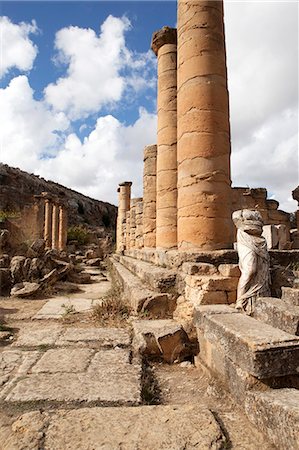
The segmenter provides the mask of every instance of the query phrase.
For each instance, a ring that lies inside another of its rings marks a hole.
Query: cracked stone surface
[[[10,434],[3,439],[0,432],[0,437],[3,443],[2,450],[27,449],[37,450],[41,448],[48,450],[69,450],[73,449],[96,450],[115,450],[119,449],[132,450],[140,449],[147,450],[163,450],[198,449],[203,450],[224,448],[225,439],[218,424],[208,409],[191,405],[178,406],[145,406],[137,408],[96,408],[73,410],[63,410],[53,413],[42,413],[38,411],[25,414],[13,423]]]
[[[34,317],[36,319],[56,319],[75,312],[86,312],[91,310],[93,305],[96,304],[94,300],[86,298],[76,298],[62,297],[60,298],[54,298],[49,300],[38,312]]]
[[[77,372],[83,372],[87,367],[94,352],[89,349],[51,349],[46,352],[34,366],[32,369],[32,373],[45,373],[68,372],[72,373]]]
[[[137,359],[132,360],[130,351],[121,349],[96,351],[86,348],[68,349],[51,349],[45,352],[23,352],[29,354],[34,354],[35,359],[31,358],[30,363],[12,377],[1,396],[7,402],[33,402],[37,401],[62,402],[97,402],[101,404],[139,404],[141,400],[141,362]],[[11,371],[16,367],[17,363],[15,354]]]
[[[95,344],[102,347],[112,347],[117,346],[126,347],[130,345],[131,338],[129,333],[125,330],[117,328],[69,328],[62,334],[56,343],[56,345],[62,345],[60,346],[79,344]]]

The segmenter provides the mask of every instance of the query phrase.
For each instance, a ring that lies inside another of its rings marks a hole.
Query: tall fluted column
[[[119,253],[125,249],[125,232],[126,212],[129,211],[130,207],[131,188],[132,182],[124,182],[119,184],[119,204],[118,208],[117,227],[117,247],[116,249]]]
[[[59,205],[56,203],[53,204],[52,217],[52,249],[54,249],[58,250],[59,246]]]
[[[59,250],[64,251],[66,250],[67,242],[67,225],[68,227],[67,220],[67,211],[65,207],[61,205],[60,207],[59,205],[59,229],[58,246]]]
[[[173,28],[165,27],[153,34],[152,43],[152,49],[158,58],[158,79],[157,102],[158,106],[157,111],[158,126],[157,139],[157,194],[156,217],[156,247],[167,249],[177,247],[177,30]]]
[[[177,98],[178,120],[178,244],[179,250],[210,250],[230,248],[232,244],[230,159],[230,133],[225,44],[222,1],[202,0],[178,0],[178,91]]]
[[[52,203],[50,199],[45,199],[45,213],[44,228],[44,232],[45,248],[49,249],[52,248],[52,211],[53,207]]]
[[[144,244],[145,248],[156,248],[156,171],[157,149],[157,145],[151,145],[145,147],[144,152],[144,164],[143,187],[143,222]]]

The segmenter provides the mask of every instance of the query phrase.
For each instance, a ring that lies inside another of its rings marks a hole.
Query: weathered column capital
[[[132,182],[130,181],[126,181],[119,183],[120,188],[122,186],[132,186]]]
[[[167,44],[172,44],[176,45],[177,43],[177,29],[175,28],[171,28],[167,26],[164,26],[163,28],[159,30],[154,32],[152,37],[151,48],[157,57],[159,49],[164,45]]]

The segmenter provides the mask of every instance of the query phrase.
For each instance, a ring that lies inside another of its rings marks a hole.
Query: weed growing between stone
[[[131,308],[121,295],[120,289],[114,282],[111,288],[106,295],[101,298],[99,303],[93,307],[93,311],[92,315],[94,320],[102,326],[113,326],[124,327],[129,326],[128,320],[131,314]]]

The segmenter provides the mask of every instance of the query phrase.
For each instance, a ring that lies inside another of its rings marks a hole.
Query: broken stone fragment
[[[94,259],[89,259],[86,261],[88,265],[93,266],[95,266],[100,267],[102,262],[102,259],[100,258],[92,258]]]
[[[23,282],[25,277],[24,268],[26,257],[22,256],[15,256],[11,259],[10,268],[13,283],[15,284]]]
[[[19,283],[14,286],[13,287],[11,291],[11,296],[24,298],[33,296],[39,292],[42,286],[38,283],[22,282],[24,283]]]
[[[133,321],[133,333],[134,331],[133,346],[135,351],[148,357],[162,357],[166,363],[172,363],[177,360],[188,355],[188,347],[190,351],[190,343],[187,334],[184,330],[181,325],[173,320],[142,320],[142,321]]]

